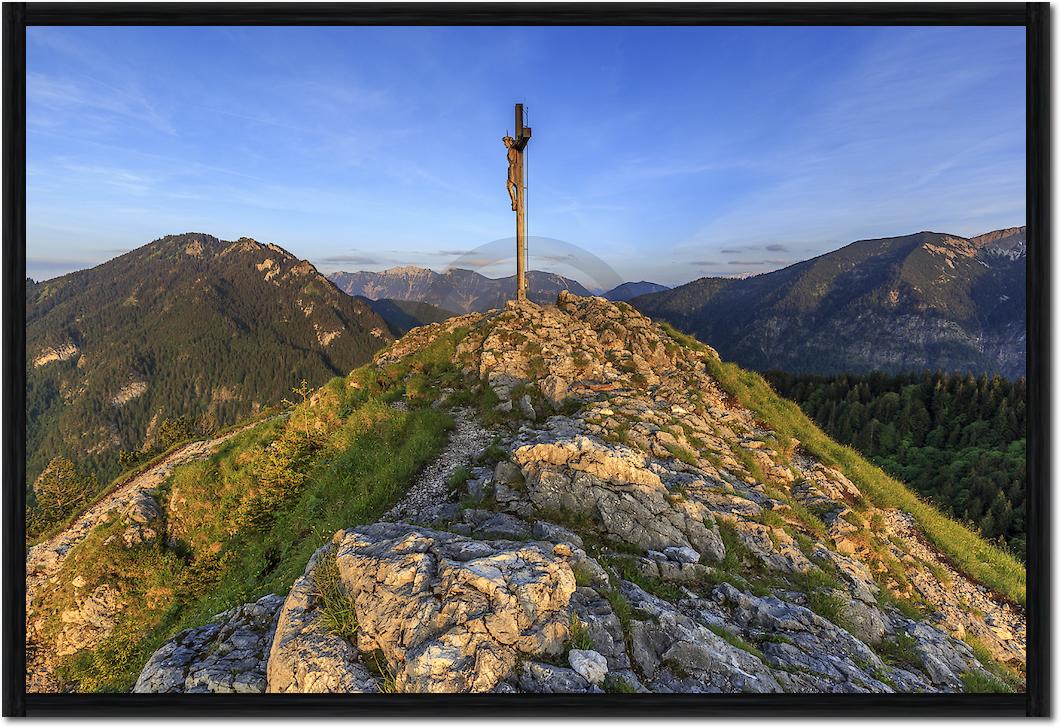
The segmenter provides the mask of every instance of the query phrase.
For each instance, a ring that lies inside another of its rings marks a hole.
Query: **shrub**
[[[698,459],[694,454],[685,448],[674,444],[666,444],[665,447],[673,457],[686,464],[694,466],[698,466]]]
[[[808,608],[837,626],[847,630],[851,629],[851,624],[846,614],[846,604],[841,596],[834,591],[814,591],[807,594],[807,604]]]
[[[962,673],[961,678],[965,693],[1012,693],[1014,690],[1004,682],[985,672],[977,670]]]
[[[917,639],[904,632],[897,632],[894,638],[884,640],[875,646],[874,650],[879,657],[887,663],[894,666],[920,668],[921,660],[915,648]]]
[[[471,477],[471,472],[467,467],[461,466],[452,472],[447,479],[447,483],[450,488],[457,491],[462,491],[466,488],[466,484]]]
[[[63,457],[55,457],[45,468],[34,482],[33,489],[35,495],[36,505],[27,515],[27,529],[33,533],[41,533],[52,525],[61,521],[84,505],[97,487],[95,479],[80,475],[71,461]]]
[[[508,459],[509,453],[500,443],[500,438],[494,438],[479,456],[478,460],[481,464],[488,465],[494,465],[501,461]]]
[[[619,694],[629,694],[636,693],[636,689],[626,680],[621,677],[609,673],[605,678],[603,686],[605,692]]]
[[[257,529],[263,528],[275,518],[277,513],[285,504],[296,496],[307,479],[306,469],[314,452],[321,446],[312,436],[306,436],[299,426],[295,428],[290,422],[282,435],[267,446],[259,454],[253,467],[256,476],[257,486],[249,497],[243,501],[237,520],[241,525]]]

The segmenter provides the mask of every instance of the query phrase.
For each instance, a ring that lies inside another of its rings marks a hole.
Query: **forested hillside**
[[[792,399],[834,439],[854,447],[897,479],[901,479],[944,511],[980,529],[985,537],[999,540],[1021,556],[1025,553],[1026,429],[1026,393],[1025,380],[1009,381],[999,377],[935,374],[892,376],[877,373],[865,376],[815,376],[770,372],[766,376],[779,394]]]
[[[205,234],[191,233],[164,237],[96,267],[42,282],[28,281],[26,309],[27,362],[27,480],[29,484],[58,455],[72,460],[82,474],[109,481],[125,463],[119,460],[121,452],[152,448],[176,429],[197,435],[243,418],[286,397],[303,379],[316,386],[363,363],[392,338],[383,320],[364,303],[341,293],[310,264],[277,247],[245,238],[230,243]]]

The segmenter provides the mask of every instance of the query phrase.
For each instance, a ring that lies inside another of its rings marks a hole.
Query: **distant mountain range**
[[[777,271],[744,279],[703,278],[673,289],[632,298],[631,304],[651,317],[664,320],[714,346],[721,355],[751,369],[823,373],[883,371],[895,372],[931,369],[999,373],[1012,378],[1026,374],[1026,227],[999,230],[970,238],[932,232],[854,242],[846,247]]]
[[[669,290],[668,286],[646,281],[628,282],[621,284],[601,295],[610,301],[627,301],[637,296]]]
[[[27,286],[27,347],[28,481],[55,455],[76,455],[78,467],[105,478],[116,474],[118,450],[139,448],[161,420],[172,417],[210,414],[219,424],[232,423],[289,395],[303,378],[315,387],[364,363],[395,334],[367,302],[342,294],[309,263],[274,245],[265,245],[245,237],[230,243],[205,234],[193,233],[164,237],[96,267]]]
[[[338,288],[353,296],[361,296],[373,300],[390,299],[394,300],[424,302],[455,313],[480,312],[501,307],[509,300],[515,297],[516,285],[515,276],[493,279],[467,269],[451,269],[441,273],[415,266],[389,268],[381,272],[337,272],[327,276]],[[559,292],[565,290],[580,295],[592,295],[580,283],[557,274],[539,271],[527,271],[528,297],[537,303],[554,303]]]
[[[381,272],[336,272],[327,276],[338,288],[351,295],[374,301],[390,300],[405,306],[413,302],[427,303],[452,314],[484,311],[500,307],[515,296],[516,284],[515,276],[490,278],[474,271],[456,268],[439,273],[429,269],[415,266],[403,266],[388,269]],[[594,294],[577,281],[557,274],[540,271],[527,271],[528,297],[536,303],[553,304],[559,292],[563,290],[585,296]],[[624,301],[639,295],[669,290],[668,286],[646,281],[623,283],[599,295],[612,301]],[[384,309],[376,307],[382,314],[393,313],[393,305]]]

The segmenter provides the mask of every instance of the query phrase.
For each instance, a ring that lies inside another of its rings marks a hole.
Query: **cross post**
[[[517,300],[526,300],[527,295],[526,272],[526,243],[525,166],[524,162],[526,146],[531,136],[531,128],[525,125],[524,105],[518,102],[515,106],[515,136],[511,146],[515,151],[514,169],[510,168],[513,162],[510,157],[509,188],[514,181],[515,187],[513,199],[516,214],[517,236]]]

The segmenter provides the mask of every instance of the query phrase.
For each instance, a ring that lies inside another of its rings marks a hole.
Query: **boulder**
[[[267,666],[267,691],[271,693],[367,693],[379,691],[377,678],[362,664],[360,652],[351,640],[332,631],[327,625],[321,613],[315,574],[318,563],[335,546],[329,545],[317,551],[311,559],[302,577],[294,584],[280,612]]]
[[[571,649],[568,655],[569,664],[574,671],[588,682],[595,685],[602,684],[608,672],[608,666],[606,658],[599,653],[593,650]]]
[[[378,651],[395,675],[395,687],[401,691],[446,692],[491,692],[521,658],[560,653],[568,636],[569,601],[576,585],[569,561],[536,543],[489,542],[402,524],[378,523],[348,530],[339,541],[335,563],[355,605],[358,623],[357,642],[360,652]]]
[[[514,452],[514,458],[523,468],[530,500],[537,508],[548,511],[567,511],[591,516],[609,537],[646,549],[663,549],[671,546],[691,548],[717,561],[724,557],[724,546],[709,511],[697,503],[672,498],[657,474],[648,469],[644,456],[628,448],[610,445],[582,436],[520,447]]]
[[[592,684],[572,669],[540,662],[524,662],[516,678],[516,682],[520,691],[531,693],[600,693],[600,689]]]

